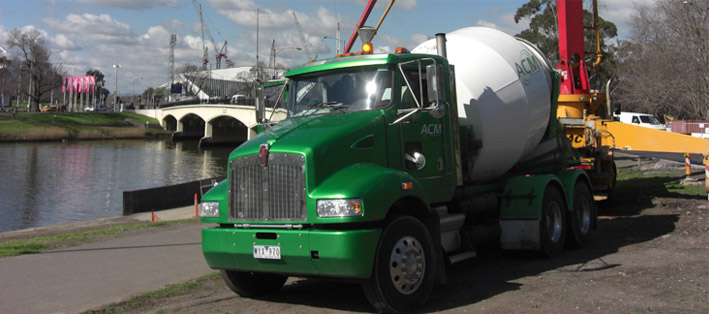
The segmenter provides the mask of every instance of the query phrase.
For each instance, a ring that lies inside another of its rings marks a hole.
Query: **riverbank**
[[[190,222],[198,223],[199,219],[195,217],[194,206],[185,206],[177,208],[152,212],[137,213],[130,215],[104,218],[25,229],[4,232],[0,232],[0,258],[11,256],[44,252],[48,250],[72,247],[88,243],[98,242],[140,232],[148,228],[170,225],[177,223]]]
[[[19,113],[15,117],[10,113],[0,113],[0,142],[51,141],[75,140],[137,139],[146,138],[169,138],[170,132],[163,130],[156,119],[134,113],[118,112],[89,112],[85,113]]]

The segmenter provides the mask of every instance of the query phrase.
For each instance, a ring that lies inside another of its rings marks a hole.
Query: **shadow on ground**
[[[448,284],[436,286],[427,304],[421,311],[426,312],[441,311],[474,304],[503,293],[521,289],[522,284],[514,282],[521,278],[538,275],[547,271],[563,268],[566,271],[576,271],[591,272],[622,266],[621,264],[610,264],[603,261],[604,257],[617,252],[623,247],[649,241],[673,232],[680,216],[673,214],[651,214],[641,215],[643,210],[654,207],[651,197],[642,194],[620,195],[599,208],[601,218],[591,241],[586,248],[565,250],[561,255],[551,259],[543,259],[533,252],[515,252],[496,249],[480,252],[477,258],[447,267]],[[299,304],[326,309],[360,312],[369,312],[373,311],[357,281],[346,282],[324,279],[302,279],[289,284],[276,294],[266,298],[265,301],[288,304]],[[667,179],[649,178],[639,178],[622,182],[629,185],[662,190]],[[667,192],[665,188],[666,194],[662,196],[684,199],[695,199],[695,197]]]

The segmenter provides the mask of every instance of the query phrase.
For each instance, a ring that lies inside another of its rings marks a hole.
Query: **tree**
[[[670,2],[658,1],[652,5],[636,6],[637,11],[631,24],[632,29],[629,41],[622,46],[621,63],[619,74],[621,83],[617,94],[625,109],[652,113],[658,115],[669,114],[681,119],[696,119],[709,120],[709,1],[674,1]]]
[[[531,0],[518,8],[514,17],[515,22],[519,23],[522,19],[530,19],[529,28],[516,35],[537,45],[546,55],[553,64],[559,64],[559,47],[556,0]],[[603,56],[602,62],[595,68],[589,66],[589,76],[592,89],[600,90],[604,88],[607,80],[612,78],[617,71],[616,48],[605,43],[611,39],[617,36],[617,28],[615,24],[605,20],[599,16],[598,22],[600,35],[601,49]],[[588,29],[584,33],[586,51],[595,51],[594,32]],[[584,9],[584,25],[593,25],[593,13]]]
[[[10,69],[12,61],[4,55],[0,55],[0,106],[9,106],[11,98],[14,93],[14,86],[16,85],[16,81],[11,72]]]
[[[17,70],[29,73],[29,89],[23,92],[30,97],[33,102],[33,107],[28,109],[31,111],[39,111],[39,103],[43,94],[51,90],[54,86],[52,81],[53,77],[53,71],[49,62],[50,51],[40,33],[34,29],[24,32],[14,27],[10,32],[7,41],[8,48],[12,50],[18,51],[19,57]],[[49,83],[45,78],[50,78]]]
[[[194,96],[194,90],[201,91],[203,86],[205,85],[209,76],[209,71],[202,71],[198,66],[190,64],[184,64],[180,69],[180,74],[185,80],[185,84],[183,87],[187,96]]]

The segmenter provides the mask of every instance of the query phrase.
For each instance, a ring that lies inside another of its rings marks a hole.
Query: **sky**
[[[100,70],[105,76],[106,87],[113,91],[116,83],[114,64],[122,65],[117,72],[119,95],[139,94],[148,87],[156,87],[168,81],[170,40],[171,33],[178,35],[174,53],[176,72],[186,64],[201,65],[203,45],[197,4],[201,4],[204,22],[214,42],[206,35],[206,44],[209,50],[209,66],[216,68],[215,51],[227,43],[227,57],[237,66],[247,66],[256,64],[258,36],[258,59],[268,64],[271,46],[275,39],[276,62],[290,67],[308,61],[303,46],[307,46],[311,57],[326,58],[336,55],[336,39],[338,21],[343,49],[369,0],[94,0],[0,0],[0,47],[7,48],[8,33],[15,28],[25,31],[35,29],[40,32],[51,52],[50,62],[63,64],[71,75],[83,75],[90,69]],[[529,0],[397,0],[373,40],[375,52],[391,52],[397,47],[411,48],[440,32],[447,33],[463,27],[476,26],[492,27],[513,35],[528,27],[527,21],[515,23],[513,17],[517,9]],[[651,4],[656,0],[599,0],[600,15],[618,26],[620,39],[629,35],[629,26],[636,4]],[[390,0],[379,0],[365,25],[376,26]],[[305,45],[301,39],[293,17],[294,12],[302,28]],[[584,1],[584,8],[590,8],[590,1]],[[352,51],[359,50],[359,40]]]

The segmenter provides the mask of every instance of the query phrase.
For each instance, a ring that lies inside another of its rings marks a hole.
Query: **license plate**
[[[280,246],[258,245],[254,245],[253,250],[253,257],[258,259],[262,259],[281,260],[281,255]]]

